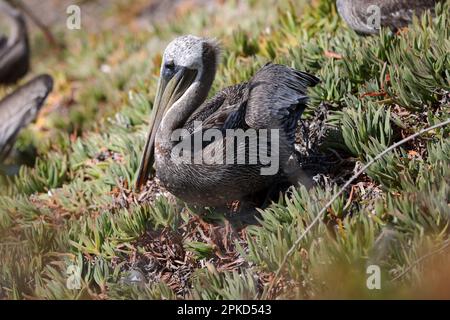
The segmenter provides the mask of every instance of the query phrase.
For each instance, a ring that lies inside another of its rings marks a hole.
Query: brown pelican
[[[226,88],[204,103],[214,79],[220,50],[215,41],[189,35],[177,38],[170,43],[164,52],[157,92],[153,107],[149,133],[138,173],[136,185],[137,190],[146,182],[155,164],[156,175],[166,189],[186,203],[206,207],[224,207],[234,200],[244,200],[269,189],[276,184],[287,180],[304,182],[304,175],[296,165],[294,147],[295,133],[298,121],[308,101],[306,94],[307,87],[315,86],[320,80],[314,76],[282,65],[268,63],[263,67],[247,82]],[[264,152],[279,164],[279,170],[269,167],[267,158],[263,159]],[[186,155],[179,147],[182,142],[188,142]],[[245,156],[245,161],[238,162],[240,156]],[[243,134],[248,134],[248,138],[241,139]],[[199,145],[195,140],[203,137]],[[178,130],[179,137],[173,137]],[[181,160],[177,157],[181,155],[185,157]],[[263,167],[268,170],[263,174]]]
[[[414,15],[420,15],[427,10],[433,11],[436,4],[445,0],[358,0],[337,0],[337,7],[338,11],[341,16],[353,30],[360,34],[366,35],[375,34],[379,32],[380,27],[387,27],[395,31],[410,24]]]
[[[26,83],[4,98],[0,102],[0,160],[3,160],[8,154],[14,143],[16,137],[20,130],[34,120],[36,117],[47,96],[52,89],[53,85],[53,81],[51,77],[47,75],[41,75]]]
[[[24,16],[17,10],[8,4],[6,1],[0,0],[0,16],[7,18],[8,24],[10,28],[10,32],[9,37],[0,36],[0,83],[14,83],[28,72],[29,66],[29,44]]]

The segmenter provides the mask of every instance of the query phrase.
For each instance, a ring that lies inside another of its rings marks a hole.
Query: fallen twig
[[[422,263],[422,261],[444,250],[448,247],[450,246],[450,239],[447,239],[441,247],[431,252],[424,255],[415,261],[409,266],[400,274],[391,280],[394,282],[396,281],[405,275],[413,268],[417,265],[421,263]]]

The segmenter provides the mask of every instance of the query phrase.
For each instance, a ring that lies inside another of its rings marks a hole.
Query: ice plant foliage
[[[279,7],[267,17],[262,1],[249,1],[242,7],[227,1],[219,11],[230,13],[223,16],[200,9],[183,15],[175,21],[141,32],[100,30],[91,35],[83,21],[81,31],[61,30],[59,40],[67,47],[59,56],[49,57],[36,39],[31,39],[39,69],[55,75],[55,90],[37,123],[21,133],[15,147],[19,154],[36,154],[36,160],[29,166],[22,166],[17,176],[0,175],[0,298],[89,299],[252,299],[267,298],[438,297],[446,291],[432,274],[448,274],[450,257],[445,248],[449,241],[450,151],[449,127],[439,128],[401,146],[377,161],[331,204],[318,223],[305,231],[323,207],[353,174],[388,147],[414,133],[448,119],[450,108],[450,3],[437,5],[435,19],[427,13],[416,19],[408,29],[396,34],[383,29],[377,37],[359,37],[339,19],[333,1],[320,0],[312,3],[279,1]],[[151,180],[139,194],[132,190],[144,141],[163,49],[170,40],[183,33],[215,37],[223,42],[222,62],[212,91],[247,79],[270,59],[318,75],[323,81],[310,91],[311,103],[298,130],[297,140],[304,164],[315,168],[314,185],[311,189],[293,187],[255,217],[240,217],[211,209],[207,214],[178,202]],[[366,268],[376,264],[381,270],[380,290],[368,290]],[[268,292],[268,285],[289,251],[302,235],[301,241],[289,257],[273,290]],[[236,29],[236,18],[246,22]],[[117,7],[115,14],[125,14]]]

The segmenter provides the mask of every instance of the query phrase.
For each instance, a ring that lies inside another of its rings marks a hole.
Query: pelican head
[[[176,38],[166,48],[163,56],[159,80],[150,122],[150,128],[140,166],[136,183],[137,190],[141,187],[149,177],[153,166],[155,141],[158,135],[162,135],[161,139],[168,139],[167,135],[176,128],[182,126],[187,119],[206,98],[215,76],[216,67],[220,50],[217,44],[214,40],[188,35]]]

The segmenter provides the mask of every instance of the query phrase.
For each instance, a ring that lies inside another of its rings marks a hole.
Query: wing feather
[[[265,128],[269,129],[278,128],[284,130],[290,143],[294,143],[295,129],[298,121],[308,102],[307,89],[318,84],[320,80],[314,76],[283,65],[268,63],[256,73],[249,84],[249,97],[245,119],[246,123],[252,128],[259,129]]]

